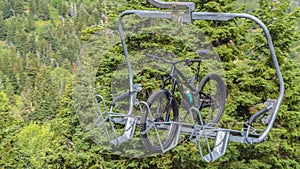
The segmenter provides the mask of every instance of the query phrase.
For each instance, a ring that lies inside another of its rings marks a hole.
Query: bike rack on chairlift
[[[133,115],[133,107],[135,106],[146,107],[150,111],[149,107],[146,102],[139,102],[136,97],[138,92],[141,90],[141,85],[137,84],[133,84],[133,74],[125,39],[122,24],[122,18],[127,15],[136,15],[141,18],[148,18],[171,19],[176,21],[179,19],[183,22],[191,23],[195,20],[203,20],[226,21],[236,18],[244,18],[249,19],[257,23],[263,30],[266,37],[270,52],[274,67],[275,68],[280,88],[278,99],[268,99],[265,103],[265,108],[259,111],[250,118],[248,122],[248,128],[242,129],[241,131],[205,126],[201,120],[200,124],[189,124],[182,122],[172,122],[180,126],[177,134],[171,146],[164,148],[161,144],[162,154],[176,146],[178,142],[178,137],[180,133],[190,134],[190,141],[197,142],[200,154],[203,159],[208,162],[212,162],[224,155],[226,150],[228,141],[252,144],[261,142],[265,140],[273,125],[284,95],[284,84],[270,34],[265,24],[256,17],[248,14],[238,13],[227,13],[205,12],[194,12],[194,3],[190,2],[164,2],[157,0],[147,0],[152,4],[159,8],[173,9],[171,12],[163,11],[139,10],[126,10],[119,15],[118,23],[118,27],[128,69],[129,77],[129,91],[114,98],[109,109],[107,107],[102,96],[98,95],[95,96],[95,100],[98,106],[99,115],[97,121],[95,122],[96,126],[104,126],[106,131],[107,132],[109,127],[113,132],[113,138],[107,133],[107,137],[111,144],[115,145],[119,145],[133,138],[136,126],[139,122],[139,118]],[[119,101],[126,98],[129,98],[129,110],[127,114],[122,114],[113,112],[113,107],[117,101]],[[255,129],[253,130],[251,126],[255,119],[268,112],[268,115],[261,120],[267,125],[265,129],[262,133],[256,133]],[[114,123],[121,123],[125,125],[123,135],[117,136],[114,126]],[[198,140],[204,137],[208,148],[208,153],[205,155],[202,154],[202,148]],[[209,138],[215,139],[215,142],[213,150],[209,147],[207,139]],[[201,118],[201,114],[195,107],[190,108],[190,113],[194,112]],[[104,111],[101,111],[99,103],[99,98],[104,106]],[[159,136],[157,132],[157,136],[159,140]]]

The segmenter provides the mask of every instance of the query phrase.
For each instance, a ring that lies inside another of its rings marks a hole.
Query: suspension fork
[[[177,83],[176,79],[175,79],[170,76],[167,77],[163,77],[163,79],[161,87],[162,90],[165,90],[168,92],[167,95],[167,96],[169,100],[169,102],[167,106],[168,106],[167,108],[165,121],[169,121],[170,119],[170,114],[171,108],[170,104],[171,106],[174,98],[175,100],[174,95]],[[166,89],[165,89],[165,85],[167,80],[171,80],[170,79],[172,80],[172,86],[171,91],[170,91]]]
[[[199,79],[200,68],[201,62],[202,61],[198,62],[197,68],[195,76],[195,80],[194,84],[195,88],[197,87],[198,77]]]

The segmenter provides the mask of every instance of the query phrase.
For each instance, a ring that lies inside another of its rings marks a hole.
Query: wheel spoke
[[[162,145],[164,149],[168,148],[171,144],[175,136],[174,134],[175,134],[178,128],[177,125],[173,125],[167,124],[158,123],[161,122],[167,122],[170,120],[168,119],[177,120],[178,118],[178,110],[177,105],[175,100],[171,101],[170,102],[170,97],[168,97],[166,93],[168,91],[164,90],[156,91],[153,95],[152,94],[148,100],[148,105],[150,105],[150,111],[154,113],[153,116],[156,118],[151,120],[146,120],[150,118],[149,116],[149,112],[145,110],[141,119],[141,132],[145,131],[146,130],[146,126],[151,126],[149,125],[145,124],[150,122],[150,123],[154,120],[154,122],[159,124],[155,124],[156,127],[152,127],[147,133],[141,135],[141,139],[146,148],[152,152],[157,153],[163,152],[161,147]]]
[[[220,77],[218,75],[214,74],[209,74],[202,79],[200,83],[199,93],[201,97],[200,98],[200,105],[199,110],[203,119],[206,123],[217,123],[221,117],[223,113],[224,109],[226,94],[224,83]]]

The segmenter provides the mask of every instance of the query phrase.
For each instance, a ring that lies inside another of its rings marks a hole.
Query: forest
[[[213,163],[208,163],[202,160],[194,144],[187,142],[180,143],[173,149],[165,153],[143,158],[132,158],[115,154],[96,141],[88,132],[83,114],[95,112],[93,103],[89,102],[89,94],[102,94],[109,102],[115,94],[112,87],[120,88],[113,83],[115,70],[122,72],[120,66],[125,60],[117,28],[117,21],[120,13],[128,9],[144,10],[159,10],[145,0],[0,0],[0,153],[0,168],[140,168],[210,168],[293,169],[300,168],[300,0],[256,0],[251,2],[243,0],[193,0],[196,12],[224,12],[247,13],[257,17],[264,22],[270,31],[285,84],[285,95],[275,122],[267,140],[258,144],[229,143],[225,155]],[[214,52],[218,54],[226,82],[227,93],[225,110],[220,125],[233,129],[241,129],[245,121],[262,107],[262,103],[269,98],[277,98],[279,88],[266,42],[261,30],[254,23],[244,19],[235,19],[227,22],[209,21],[194,21],[193,30],[205,34],[205,46],[213,46]],[[190,51],[191,45],[179,42],[187,40],[193,41],[196,36],[171,38],[161,36],[154,40],[142,34],[132,35],[128,33],[130,38],[126,39],[130,54],[137,54],[147,48],[160,48],[171,51],[181,58],[192,56]],[[148,97],[152,90],[160,88],[161,78],[155,71],[145,71],[142,75],[136,77],[136,81],[144,86],[140,97]],[[126,21],[126,30],[132,30],[141,24],[136,18],[129,17]],[[160,26],[155,28],[165,30],[164,24],[160,22]],[[80,84],[85,88],[79,88]]]

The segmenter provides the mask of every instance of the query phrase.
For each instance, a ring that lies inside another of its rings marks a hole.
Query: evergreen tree
[[[36,0],[30,0],[29,3],[29,10],[31,11],[29,11],[31,15],[35,18],[37,17],[38,11],[37,7]]]
[[[15,16],[19,16],[24,14],[24,8],[25,10],[24,5],[24,1],[20,0],[13,0],[15,1],[14,4],[14,12]]]
[[[1,7],[2,7],[3,18],[6,19],[14,15],[13,10],[13,4],[12,6],[13,0],[12,1],[6,0],[4,0],[2,3]]]
[[[57,89],[54,85],[50,74],[49,69],[44,68],[37,72],[37,73],[34,84],[33,99],[34,112],[30,114],[29,119],[30,120],[44,122],[42,121],[47,121],[54,118],[56,114],[57,109],[58,97],[58,93]]]
[[[10,18],[6,20],[6,29],[5,27],[6,31],[7,37],[6,39],[9,44],[10,45],[14,45],[15,43],[15,37],[16,39],[15,35],[17,27],[16,26],[16,20],[15,20],[11,18]]]
[[[37,3],[38,17],[43,20],[47,20],[50,19],[50,14],[49,5],[47,0],[42,0],[38,2],[36,1]]]
[[[6,29],[5,22],[2,11],[0,11],[0,40],[5,40],[6,38]]]
[[[16,49],[22,56],[26,56],[25,55],[28,51],[27,45],[26,42],[27,36],[25,31],[23,30],[25,29],[19,29],[21,30],[17,30],[15,35],[16,35],[15,39],[15,43]]]
[[[85,133],[81,126],[75,111],[74,108],[74,101],[72,97],[72,84],[67,82],[66,88],[61,99],[59,103],[59,107],[57,117],[51,121],[53,131],[55,131],[56,140],[53,140],[51,150],[47,150],[47,167],[51,168],[55,168],[59,167],[64,168],[81,168],[79,167],[88,168],[98,168],[103,167],[101,163],[101,157],[99,153],[99,149],[90,139],[87,133]],[[61,152],[59,154],[55,152]]]
[[[22,115],[23,119],[27,120],[28,122],[29,117],[34,111],[34,95],[33,97],[34,91],[34,81],[33,77],[29,76],[24,80],[26,80],[24,85],[24,89],[21,93],[20,95],[22,100],[23,105],[22,110],[23,110]],[[32,72],[31,72],[32,74],[34,73]]]
[[[26,38],[26,46],[28,52],[30,52],[26,54],[29,55],[29,53],[33,53],[35,52],[37,47],[36,42],[36,36],[33,34],[28,34]]]
[[[31,123],[27,126],[23,128],[21,132],[17,134],[17,139],[16,148],[17,148],[22,152],[22,156],[23,158],[21,162],[17,164],[18,168],[40,168],[46,166],[45,162],[47,157],[46,152],[49,149],[51,149],[51,141],[54,134],[49,123],[47,123],[41,126],[34,122],[32,123]]]
[[[15,148],[15,144],[16,140],[15,135],[20,132],[21,129],[23,124],[21,120],[15,118],[15,116],[11,111],[11,109],[9,105],[9,100],[6,95],[4,91],[0,91],[0,129],[1,127],[0,134],[0,150],[1,154],[0,159],[0,165],[5,168],[15,168],[15,167],[18,162],[16,157],[20,154]]]
[[[250,145],[230,142],[225,155],[213,163],[207,163],[200,159],[199,151],[194,143],[180,143],[173,149],[163,154],[146,158],[134,159],[122,157],[105,152],[103,146],[95,144],[93,137],[86,133],[84,124],[93,122],[94,105],[87,99],[94,97],[89,92],[96,85],[97,92],[104,93],[106,99],[111,100],[111,81],[115,70],[124,59],[123,51],[119,42],[117,31],[114,27],[119,13],[127,9],[142,9],[159,10],[146,1],[132,0],[74,0],[70,1],[56,0],[1,0],[0,5],[0,150],[0,168],[122,168],[300,168],[300,134],[299,130],[300,120],[300,86],[299,64],[290,58],[297,58],[299,32],[299,24],[294,23],[300,14],[298,1],[293,1],[294,6],[290,6],[290,0],[257,0],[243,5],[244,0],[230,0],[195,0],[196,11],[211,12],[249,12],[263,21],[270,31],[279,61],[285,83],[285,96],[276,121],[266,141],[260,144]],[[268,98],[278,98],[278,84],[266,42],[261,30],[254,22],[242,19],[235,19],[228,21],[194,21],[195,29],[202,30],[221,58],[226,76],[227,94],[226,109],[220,123],[224,128],[241,129],[241,121],[246,121],[262,107],[262,103]],[[177,41],[162,37],[154,40],[147,36],[125,34],[131,56],[140,50],[151,47],[159,47],[173,52],[180,57],[185,58],[190,49],[188,45],[178,43],[182,39],[195,37],[180,37]],[[149,80],[153,75],[151,71],[136,77],[135,81],[141,82],[147,90],[160,83],[160,79]],[[133,18],[126,16],[126,32],[140,22]],[[91,67],[101,63],[94,82],[90,74],[96,73]],[[86,74],[79,74],[72,80],[70,75],[83,69],[88,70]],[[254,128],[263,128],[258,119],[254,124]],[[294,55],[289,56],[291,47]],[[94,26],[103,22],[103,26]],[[115,46],[111,44],[107,42],[116,42]],[[60,20],[56,14],[63,16]],[[29,9],[29,14],[25,15]],[[82,105],[78,105],[79,100]]]
[[[62,16],[62,17],[66,17],[68,13],[68,11],[67,2],[62,0],[59,0],[57,3],[58,14]]]
[[[36,25],[34,21],[34,17],[33,14],[30,13],[28,16],[29,17],[26,17],[24,25],[26,33],[27,32],[28,33],[32,31],[36,30]]]

